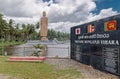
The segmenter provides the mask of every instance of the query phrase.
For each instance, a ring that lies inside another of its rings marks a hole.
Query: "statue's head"
[[[44,10],[43,12],[43,16],[46,16],[46,12]]]

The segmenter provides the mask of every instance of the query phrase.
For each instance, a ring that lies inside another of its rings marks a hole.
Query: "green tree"
[[[7,27],[7,22],[4,20],[3,20],[2,16],[4,15],[0,14],[0,39],[5,39],[6,33],[5,34]]]
[[[14,38],[15,30],[14,32],[13,22],[15,22],[11,19],[10,19],[8,24],[9,30],[9,34],[10,40],[11,42]]]
[[[55,38],[56,38],[60,41],[69,40],[69,33],[59,32],[61,31],[56,31],[52,29],[48,29],[48,39],[53,40]]]
[[[35,26],[36,26],[36,29],[39,29],[40,28],[39,23],[38,21]]]
[[[34,38],[35,29],[33,24],[30,25],[29,23],[27,27],[28,31],[27,30],[28,34],[28,39],[30,40]]]

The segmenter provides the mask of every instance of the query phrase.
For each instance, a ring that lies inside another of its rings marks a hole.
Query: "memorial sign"
[[[75,43],[82,44],[90,44],[103,45],[115,45],[119,46],[120,44],[120,37],[115,37],[118,36],[119,36],[120,32],[120,31],[115,32],[103,33],[93,33],[95,34],[91,33],[93,34],[88,34],[84,35],[76,36],[77,39],[74,40]]]
[[[115,15],[117,16],[113,16],[106,18],[91,22],[76,26],[71,28],[71,58],[85,64],[93,66],[94,68],[110,72],[111,73],[113,73],[117,75],[120,75],[120,15]]]

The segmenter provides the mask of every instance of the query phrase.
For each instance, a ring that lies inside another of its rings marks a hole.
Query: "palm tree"
[[[0,14],[0,39],[3,38],[1,39],[5,39],[5,32],[7,28],[7,24],[6,20],[3,20],[2,17],[4,15]]]
[[[36,37],[34,38],[39,39],[40,39],[40,31],[38,31],[38,34],[36,31],[35,35]],[[38,21],[35,25],[36,28],[34,29],[40,29],[40,26]]]
[[[28,38],[29,40],[34,38],[34,35],[36,31],[35,30],[34,25],[30,24],[32,25],[28,24],[27,28],[28,30]]]
[[[18,38],[22,37],[19,35],[21,35],[19,27],[19,24],[16,24],[15,27],[14,31],[15,31],[14,37],[15,35],[15,40],[17,41],[21,40]]]
[[[38,21],[35,26],[36,26],[36,29],[39,29],[40,28],[39,23]]]
[[[27,29],[25,24],[22,24],[21,37],[22,35],[21,39],[24,41],[28,40],[26,39],[27,37]]]
[[[15,22],[11,19],[10,18],[8,25],[9,23],[8,27],[9,25],[9,31],[10,41],[12,41],[14,37],[15,31],[14,33],[13,22]]]

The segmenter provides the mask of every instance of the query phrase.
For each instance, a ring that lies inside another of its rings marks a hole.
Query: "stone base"
[[[41,37],[41,41],[47,41],[49,39],[46,37]]]

